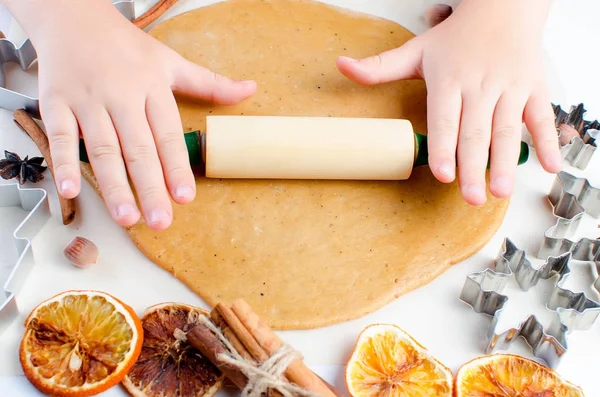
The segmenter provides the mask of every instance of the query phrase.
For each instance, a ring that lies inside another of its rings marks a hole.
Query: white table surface
[[[458,298],[467,273],[489,267],[506,236],[525,250],[534,263],[541,263],[534,258],[545,230],[555,223],[546,195],[555,177],[544,173],[533,152],[531,160],[519,169],[515,193],[502,227],[481,251],[467,260],[454,266],[428,285],[403,296],[375,313],[353,321],[308,331],[280,332],[281,336],[304,354],[306,362],[318,373],[344,390],[343,370],[360,330],[368,324],[380,322],[397,324],[410,333],[453,370],[474,357],[482,355],[489,319],[474,312]],[[48,174],[40,186],[48,189],[53,217],[33,242],[37,265],[17,299],[22,314],[0,338],[0,393],[4,396],[40,396],[22,375],[17,353],[25,315],[44,298],[64,290],[93,288],[107,291],[124,300],[141,313],[147,306],[164,301],[179,301],[206,307],[202,301],[179,282],[151,262],[136,249],[124,231],[112,223],[101,201],[88,185],[84,184],[80,200],[77,221],[67,228],[61,225],[55,189]],[[597,49],[600,29],[597,18],[600,13],[600,3],[596,0],[556,0],[549,19],[544,44],[548,55],[546,62],[553,101],[567,106],[581,102],[585,103],[589,118],[600,118],[600,81],[597,70],[600,63],[600,53]],[[587,396],[600,396],[597,368],[600,352],[600,320],[588,331],[575,331],[568,339],[568,351],[557,370],[562,376],[581,386]],[[358,0],[329,0],[325,2],[393,19],[418,34],[425,29],[421,16],[425,7],[436,1]],[[86,270],[74,268],[62,258],[62,248],[77,234],[91,239],[100,246],[101,258],[98,264]],[[11,112],[0,110],[0,149],[7,149],[32,156],[40,154],[34,144],[13,125]],[[544,288],[524,294],[510,288],[508,312],[516,319],[532,310],[545,319],[548,313],[538,302]],[[590,263],[575,263],[572,277],[568,279],[567,287],[597,296],[591,287]],[[36,94],[35,67],[27,75],[9,65],[9,87],[18,87],[32,95]],[[600,186],[600,154],[596,154],[586,170],[581,172],[565,163],[565,171],[589,178],[593,185]],[[21,29],[0,9],[0,28],[9,38],[18,42],[24,39]],[[160,19],[214,2],[203,0],[182,0]],[[577,235],[598,238],[598,221],[586,214]],[[506,351],[532,357],[529,347],[520,340]],[[155,1],[137,0],[137,14],[144,11]],[[126,396],[122,389],[115,387],[102,396]],[[11,228],[5,214],[0,223]]]

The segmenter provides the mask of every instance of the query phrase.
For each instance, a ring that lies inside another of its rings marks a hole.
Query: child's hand
[[[44,19],[27,24],[39,57],[39,89],[41,113],[49,138],[55,168],[57,188],[60,194],[68,198],[78,195],[80,188],[78,145],[79,133],[83,136],[89,158],[106,204],[116,222],[124,226],[133,224],[141,217],[128,181],[128,174],[133,184],[146,222],[152,229],[165,229],[172,222],[172,207],[169,198],[180,204],[191,202],[195,196],[195,183],[184,140],[182,125],[172,91],[228,105],[242,100],[255,93],[255,82],[233,82],[189,62],[136,27],[120,15],[110,2],[105,0],[83,1],[50,1],[50,15],[42,13]],[[47,7],[44,0],[29,0],[41,7]]]
[[[457,10],[445,21],[399,48],[366,59],[358,60],[342,57],[338,61],[338,67],[343,74],[360,84],[376,84],[402,79],[424,77],[428,91],[428,125],[429,163],[435,177],[443,182],[453,182],[457,164],[461,191],[468,204],[480,205],[486,202],[486,166],[490,152],[490,192],[497,197],[509,197],[512,192],[519,153],[522,120],[531,132],[541,164],[549,172],[558,172],[562,165],[553,113],[546,89],[540,51],[541,37],[549,5],[549,0],[463,0]]]

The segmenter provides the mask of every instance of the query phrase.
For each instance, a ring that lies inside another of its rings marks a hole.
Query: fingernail
[[[454,174],[454,169],[453,165],[449,162],[447,161],[443,161],[438,168],[438,171],[442,174],[446,176],[452,177]]]
[[[240,81],[240,84],[242,84],[246,86],[251,86],[255,84],[256,83],[252,80],[246,80],[244,81]]]
[[[127,204],[121,204],[117,206],[117,211],[116,209],[117,217],[118,218],[123,218],[128,216],[133,215],[136,213],[136,209],[130,204],[126,203]]]
[[[192,197],[194,193],[192,187],[188,185],[182,185],[177,187],[175,194],[178,198],[183,199],[190,198]]]
[[[150,212],[150,217],[149,215],[148,223],[152,225],[155,224],[161,223],[164,221],[168,220],[169,215],[168,214],[165,210],[161,209],[155,209]]]
[[[466,195],[471,197],[475,199],[481,199],[485,198],[485,192],[483,188],[479,185],[468,185],[470,186],[465,187],[464,191]]]
[[[75,185],[73,181],[68,179],[65,180],[60,183],[60,189],[62,194],[63,194],[75,188]]]

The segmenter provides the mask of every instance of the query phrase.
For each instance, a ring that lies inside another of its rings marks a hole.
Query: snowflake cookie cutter
[[[541,267],[535,268],[527,258],[525,252],[517,248],[511,240],[506,238],[494,262],[494,269],[488,268],[483,271],[469,274],[466,280],[460,295],[461,300],[471,306],[476,313],[482,313],[492,317],[487,336],[486,355],[496,350],[507,349],[518,337],[523,337],[532,349],[534,355],[543,360],[550,368],[556,368],[567,351],[567,334],[572,330],[587,329],[594,323],[600,313],[600,303],[588,298],[585,293],[575,293],[562,287],[570,272],[569,263],[572,257],[571,252],[566,252],[558,256],[548,258]],[[498,329],[498,324],[509,297],[501,293],[510,279],[514,278],[520,289],[526,291],[533,287],[541,280],[547,280],[558,275],[558,280],[553,286],[552,291],[546,302],[546,309],[552,312],[552,321],[544,326],[533,313],[515,327],[504,329]]]
[[[4,296],[0,300],[0,336],[5,330],[18,316],[19,312],[16,300],[16,296],[20,291],[27,277],[35,264],[35,260],[31,247],[31,242],[35,236],[43,227],[51,215],[46,190],[38,188],[23,188],[17,183],[0,185],[0,207],[17,207],[27,212],[25,218],[12,233],[12,241],[3,243],[2,248],[7,249],[12,246],[16,251],[17,259],[11,267],[3,287]]]
[[[558,128],[561,124],[565,124],[573,128],[579,135],[572,138],[566,145],[561,148],[561,153],[564,159],[573,166],[583,170],[587,167],[597,148],[597,141],[600,136],[600,123],[598,120],[592,121],[588,121],[583,118],[586,112],[584,106],[581,102],[578,106],[572,106],[569,112],[564,111],[560,106],[552,104],[555,116],[555,126]]]
[[[35,118],[40,119],[39,99],[7,88],[4,68],[4,64],[11,62],[17,63],[23,71],[27,71],[37,60],[37,53],[32,43],[29,39],[25,40],[19,48],[11,41],[3,37],[0,41],[0,107],[14,112],[16,109],[24,109]],[[132,21],[135,17],[135,13],[134,0],[120,0],[113,3],[122,15]]]

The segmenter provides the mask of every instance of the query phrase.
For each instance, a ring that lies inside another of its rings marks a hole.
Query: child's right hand
[[[103,197],[112,216],[119,225],[126,226],[136,223],[141,216],[128,180],[129,175],[139,200],[146,223],[153,229],[165,229],[172,221],[172,208],[169,197],[181,205],[195,198],[195,183],[182,133],[183,129],[172,91],[185,95],[225,104],[233,104],[250,96],[257,90],[254,81],[235,82],[189,62],[139,29],[119,14],[108,0],[67,1],[49,0],[15,0],[7,4],[23,25],[38,52],[39,66],[39,92],[41,112],[49,139],[54,164],[58,193],[67,198],[78,196],[80,188],[79,155],[78,151],[79,133],[83,136],[87,152]],[[30,6],[45,9],[35,13],[43,18],[27,18],[32,15]],[[30,9],[23,11],[23,19],[18,14],[22,7]]]

